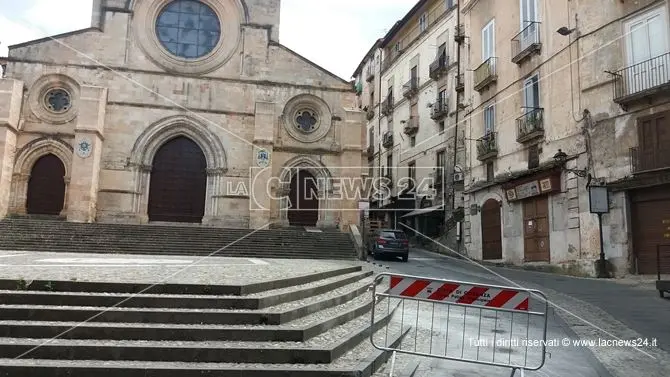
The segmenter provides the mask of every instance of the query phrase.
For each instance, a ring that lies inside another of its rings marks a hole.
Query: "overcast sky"
[[[377,38],[381,36],[412,7],[416,0],[282,0],[280,35],[281,43],[343,78],[349,79],[361,59]],[[90,26],[91,0],[0,0],[0,56],[6,56],[8,45],[83,28]]]

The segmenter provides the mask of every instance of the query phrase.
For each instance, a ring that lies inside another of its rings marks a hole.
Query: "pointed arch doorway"
[[[290,183],[289,199],[290,203],[288,210],[288,220],[290,225],[295,226],[302,226],[315,227],[318,221],[319,203],[319,193],[315,177],[308,171],[302,169],[298,169],[292,177]]]
[[[502,259],[502,233],[500,207],[500,203],[494,199],[488,199],[481,208],[482,247],[482,260],[495,260]]]
[[[65,167],[62,161],[58,157],[53,154],[46,154],[38,159],[32,167],[28,183],[26,203],[26,210],[27,214],[59,216],[64,208],[66,187],[65,178]]]
[[[207,181],[207,164],[205,156],[201,148],[192,140],[183,136],[178,136],[164,143],[158,150],[153,159],[149,190],[149,198],[148,211],[149,221],[170,222],[201,223],[205,212],[205,205]]]

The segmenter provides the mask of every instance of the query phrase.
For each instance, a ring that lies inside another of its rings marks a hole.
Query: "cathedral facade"
[[[314,64],[279,43],[280,0],[95,0],[91,28],[10,46],[5,75],[0,81],[0,217],[15,215],[52,215],[79,222],[166,223],[200,223],[212,226],[254,228],[272,224],[324,227],[358,222],[358,201],[340,195],[334,182],[341,178],[361,178],[364,137],[362,114],[355,107],[355,93],[352,85]],[[303,195],[310,190],[317,195]]]

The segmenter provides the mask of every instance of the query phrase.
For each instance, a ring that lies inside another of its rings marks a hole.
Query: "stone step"
[[[0,359],[0,377],[41,377],[45,376],[54,377],[132,377],[284,377],[370,377],[389,357],[390,353],[374,349],[367,336],[354,348],[328,364],[302,364],[220,363],[186,362],[118,361],[90,360],[56,360],[29,358],[30,353],[24,357],[9,359]],[[373,336],[377,342],[382,342],[388,336],[389,346],[394,347],[411,331],[411,327],[400,328],[395,324],[388,324],[394,331],[387,332],[385,327],[375,332]]]
[[[305,299],[282,304],[256,311],[246,310],[147,308],[93,307],[33,305],[8,305],[0,304],[0,320],[61,321],[88,321],[134,323],[208,324],[249,325],[279,325],[340,304],[353,299],[369,290],[373,279],[367,278],[344,286],[326,293]]]
[[[0,289],[7,291],[52,292],[77,292],[91,295],[95,293],[119,293],[136,294],[140,292],[144,294],[175,295],[199,295],[206,296],[233,295],[237,296],[250,295],[309,284],[321,285],[324,280],[351,274],[361,274],[370,275],[366,272],[362,272],[362,266],[349,266],[293,277],[262,282],[237,285],[212,285],[190,284],[151,284],[108,282],[62,281],[33,280],[25,283],[27,285],[19,287],[22,283],[16,280],[0,280]],[[272,302],[269,297],[267,302]],[[105,306],[103,305],[90,305],[94,306]],[[259,299],[263,297],[255,297]]]
[[[325,332],[304,342],[285,342],[201,341],[102,340],[80,339],[36,339],[0,338],[0,354],[20,356],[25,354],[38,359],[103,360],[205,362],[226,362],[272,364],[284,363],[303,364],[323,364],[330,363],[361,342],[369,335],[371,324],[368,316],[361,316]],[[379,329],[387,323],[391,316],[386,307],[377,306],[373,329]]]
[[[159,294],[115,293],[52,292],[8,290],[0,291],[0,302],[7,305],[37,305],[111,307],[172,308],[205,309],[261,309],[287,302],[303,299],[327,292],[345,285],[353,283],[371,275],[371,271],[362,272],[356,271],[350,273],[307,283],[302,285],[293,286],[242,297],[238,296],[190,295]],[[60,288],[68,288],[61,282],[51,282],[51,287]],[[46,289],[45,285],[37,285],[34,287]],[[128,291],[127,286],[118,289]],[[108,292],[117,290],[112,288]],[[217,286],[212,288],[217,291]],[[348,270],[356,270],[355,267]],[[339,270],[338,273],[346,270]]]

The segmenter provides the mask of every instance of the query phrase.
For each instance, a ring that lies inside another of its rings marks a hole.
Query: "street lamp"
[[[558,151],[553,157],[556,162],[560,164],[565,171],[570,172],[582,178],[587,177],[588,173],[589,172],[585,169],[573,169],[565,168],[564,165],[567,159],[567,154],[560,149],[558,149]]]

